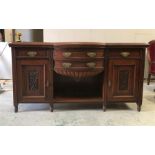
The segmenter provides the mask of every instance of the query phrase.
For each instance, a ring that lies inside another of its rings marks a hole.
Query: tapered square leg
[[[148,74],[147,83],[148,86],[150,84],[151,74]]]
[[[14,112],[17,113],[18,111],[18,105],[15,105],[14,108]]]
[[[104,103],[102,108],[105,113],[106,110],[106,105]]]
[[[51,110],[50,108],[51,112],[53,112],[54,108],[54,106],[55,105],[51,104],[50,105]]]
[[[137,105],[137,111],[140,112],[141,110],[141,105]]]
[[[142,101],[141,102],[137,102],[137,111],[140,112],[141,111]]]

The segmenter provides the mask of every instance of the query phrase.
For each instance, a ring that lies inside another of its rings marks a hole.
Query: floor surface
[[[127,126],[155,125],[155,92],[153,91],[155,88],[155,82],[152,82],[148,87],[144,82],[144,90],[142,110],[141,112],[137,112],[136,109],[137,107],[135,103],[127,103],[119,104],[121,103],[109,105],[106,112],[102,111],[102,105],[92,105],[86,104],[88,105],[74,104],[58,104],[54,106],[54,112],[50,112],[49,104],[19,104],[19,113],[14,113],[13,100],[12,82],[8,81],[5,85],[2,85],[3,90],[0,90],[0,125],[3,126],[61,126],[122,126],[126,125]]]

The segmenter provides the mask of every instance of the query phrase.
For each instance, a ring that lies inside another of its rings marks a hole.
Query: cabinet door
[[[17,75],[18,83],[17,81],[18,93],[18,98],[19,102],[47,102],[49,99],[49,81],[50,73],[49,64],[48,60],[18,60],[17,63],[17,68],[18,72]]]
[[[108,85],[108,100],[111,101],[135,101],[137,96],[138,86],[138,78],[137,80],[138,74],[138,60],[131,60],[127,59],[125,60],[110,60],[109,63],[109,67],[108,80],[109,78]]]

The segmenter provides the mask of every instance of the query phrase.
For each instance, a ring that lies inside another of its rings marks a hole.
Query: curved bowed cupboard
[[[85,42],[78,43],[74,42],[60,43],[46,43],[24,42],[9,43],[12,50],[13,74],[13,91],[15,112],[18,112],[18,105],[21,103],[49,103],[52,111],[53,111],[53,105],[57,103],[80,103],[82,104],[87,103],[94,104],[99,103],[103,105],[103,110],[106,111],[107,104],[114,103],[119,103],[132,102],[137,104],[137,110],[141,111],[143,88],[144,65],[145,55],[145,50],[148,45],[141,43],[83,43]]]

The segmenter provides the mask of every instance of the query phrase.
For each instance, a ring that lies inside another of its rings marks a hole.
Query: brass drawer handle
[[[87,56],[92,57],[96,57],[96,53],[94,52],[87,52]]]
[[[70,63],[62,63],[62,66],[65,68],[70,68],[72,64]]]
[[[86,62],[87,67],[91,68],[95,68],[96,64],[97,63],[91,62],[87,63]]]
[[[130,52],[121,52],[120,55],[125,58],[127,58],[130,54]]]
[[[27,52],[27,55],[31,57],[35,57],[37,54],[37,52],[29,51],[31,52]]]
[[[67,58],[71,56],[72,53],[70,52],[63,52],[63,56]]]

